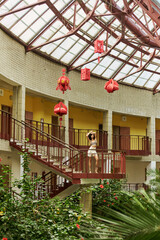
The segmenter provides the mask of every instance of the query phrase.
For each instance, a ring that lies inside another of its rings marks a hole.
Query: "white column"
[[[64,100],[64,104],[65,104],[68,110],[66,115],[64,115],[64,119],[65,133],[65,142],[69,144],[69,101],[68,100]]]
[[[151,170],[154,171],[156,170],[156,161],[152,161],[148,164],[147,168],[147,172]],[[147,179],[146,183],[149,184],[150,180],[152,180],[154,177],[150,175],[147,174]]]
[[[20,176],[21,172],[20,167],[21,169],[20,160],[20,156],[18,153],[17,156],[13,155],[11,167],[11,174],[12,172],[11,179],[11,185],[12,189],[19,193],[20,191],[18,188],[13,186],[13,182],[17,179],[19,180],[21,175]]]
[[[108,149],[111,150],[112,148],[112,112],[113,111],[109,110],[103,113],[103,130],[108,131]]]
[[[22,165],[24,161],[22,155],[20,155],[20,178],[21,180],[24,172],[24,169]]]
[[[156,117],[152,116],[148,118],[147,121],[147,134],[151,139],[151,157],[152,155],[154,159],[155,153],[155,133],[156,129],[155,122],[155,118]]]
[[[155,157],[156,151],[155,138],[156,134],[155,133],[156,129],[155,122],[155,118],[156,117],[152,116],[148,118],[147,121],[147,135],[150,139],[151,137],[151,153],[150,158],[151,156],[151,160],[150,164],[147,167],[147,171],[152,170],[154,170],[152,171],[156,170],[156,162]],[[148,184],[150,180],[154,178],[149,175],[147,175],[147,182]]]
[[[12,114],[15,119],[21,121],[21,120],[25,121],[25,87],[23,86],[16,86],[18,87],[13,87],[13,110]],[[20,128],[16,123],[15,126],[12,130],[12,132],[14,128],[15,134],[14,132],[16,140],[21,140],[25,138],[24,128],[20,130]]]
[[[12,112],[13,117],[20,121],[23,120],[25,120],[25,87],[23,86],[19,86],[17,87],[13,87],[13,114]]]

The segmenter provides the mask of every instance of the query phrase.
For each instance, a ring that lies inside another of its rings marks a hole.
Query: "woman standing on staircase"
[[[96,173],[98,173],[98,155],[96,151],[97,141],[96,136],[96,132],[90,131],[91,132],[87,133],[86,138],[87,136],[90,146],[88,151],[89,163],[89,173],[91,173],[91,157],[94,156],[96,161]]]

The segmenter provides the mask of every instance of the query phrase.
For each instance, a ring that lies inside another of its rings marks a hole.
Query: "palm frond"
[[[97,208],[97,210],[103,212],[103,216],[95,214],[93,218],[108,226],[108,228],[117,233],[122,239],[131,240],[156,240],[160,239],[160,201],[144,191],[140,193],[142,194],[142,200],[139,196],[133,195],[132,198],[132,203],[127,204],[123,204],[116,209],[112,209],[107,207]]]

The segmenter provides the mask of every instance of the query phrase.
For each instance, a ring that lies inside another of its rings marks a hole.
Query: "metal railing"
[[[112,145],[112,149],[119,151],[117,150],[125,151],[126,155],[147,155],[151,154],[151,138],[147,137],[148,136],[134,135],[113,135]]]
[[[69,140],[70,144],[76,147],[76,148],[83,149],[88,147],[89,145],[88,138],[87,140],[86,134],[92,130],[92,131],[96,132],[97,143],[97,147],[98,149],[102,149],[106,151],[107,151],[108,147],[108,135],[107,131],[92,129],[85,129],[69,128]]]
[[[41,199],[47,195],[50,197],[54,197],[55,196],[72,185],[72,182],[68,180],[61,176],[57,175],[56,175],[51,171],[46,174],[42,176],[41,181],[42,179],[42,182],[38,184],[34,194],[35,198]]]
[[[63,141],[65,141],[65,127],[63,126],[56,125],[44,122],[37,121],[33,120],[25,119],[26,123],[30,124],[31,125],[37,129],[39,129],[39,130],[55,137],[62,140]],[[32,137],[32,132],[28,130],[28,132],[26,134],[29,139],[33,138]]]
[[[6,121],[5,125],[5,129],[1,129],[1,138],[4,139],[9,140],[11,145],[20,151],[26,150],[31,154],[33,158],[53,168],[59,172],[72,179],[74,178],[78,179],[91,177],[96,178],[101,178],[105,177],[112,178],[123,178],[125,174],[125,157],[124,153],[120,152],[113,152],[109,153],[106,151],[97,149],[99,158],[98,164],[98,173],[95,173],[95,169],[96,168],[92,167],[91,172],[97,174],[88,176],[89,171],[90,173],[89,164],[89,159],[85,151],[78,150],[70,144],[68,144],[57,138],[36,128],[36,126],[33,126],[28,123],[21,121],[21,122],[15,119],[8,113],[1,111],[1,120],[3,123]],[[30,139],[26,140],[28,130],[32,134]],[[94,156],[91,161],[95,162]]]
[[[144,183],[127,183],[123,185],[123,189],[130,192],[139,191],[137,190],[143,189],[148,190],[149,188],[149,186]]]

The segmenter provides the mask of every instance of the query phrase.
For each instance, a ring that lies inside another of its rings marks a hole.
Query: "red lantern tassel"
[[[100,56],[98,56],[98,63],[100,63]]]
[[[60,117],[60,129],[62,125],[62,117]]]

